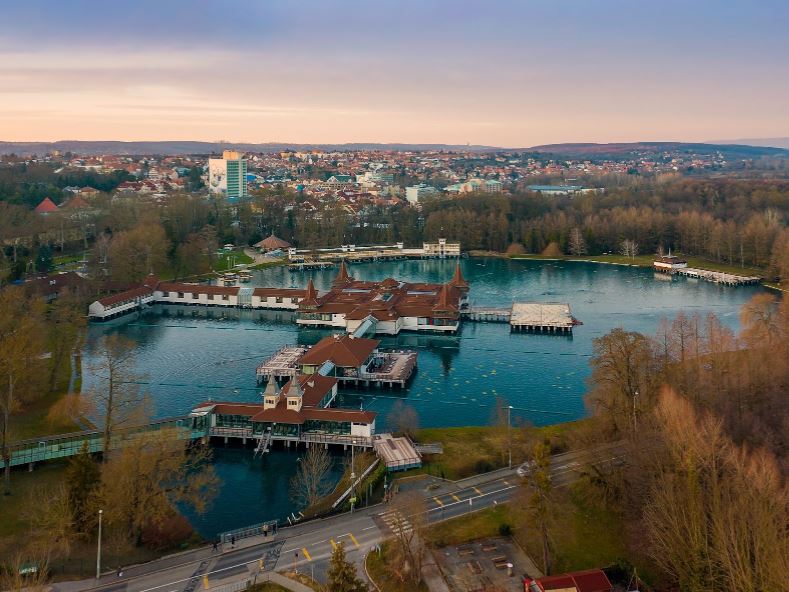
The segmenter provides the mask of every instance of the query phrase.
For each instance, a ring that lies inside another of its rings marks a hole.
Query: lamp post
[[[508,407],[508,432],[507,430],[508,436],[508,468],[511,469],[512,467],[512,455],[511,432],[511,412],[513,408],[510,404]]]
[[[99,516],[98,529],[97,560],[96,561],[96,577],[97,581],[100,577],[101,565],[101,554],[102,532],[102,521],[103,509],[100,509],[98,513]]]
[[[352,440],[352,447],[351,451],[352,453],[351,476],[351,511],[352,513],[354,508],[355,502],[355,462],[354,458],[355,440]]]

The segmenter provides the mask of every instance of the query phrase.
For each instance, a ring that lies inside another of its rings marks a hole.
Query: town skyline
[[[786,4],[772,1],[692,4],[669,3],[658,13],[647,6],[625,6],[615,2],[514,3],[502,0],[491,6],[458,7],[448,3],[377,3],[371,7],[348,1],[339,4],[263,5],[242,1],[230,14],[221,6],[175,2],[159,5],[146,1],[107,8],[89,0],[69,8],[37,1],[8,7],[0,32],[0,128],[3,141],[112,140],[126,141],[187,139],[205,141],[323,143],[361,142],[474,144],[510,148],[569,142],[704,141],[744,138],[770,138],[789,135],[789,77],[782,57],[789,52],[789,42],[780,27],[789,16]]]

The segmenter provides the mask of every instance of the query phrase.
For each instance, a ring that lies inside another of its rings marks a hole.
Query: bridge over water
[[[68,457],[79,454],[85,443],[90,453],[103,452],[103,430],[88,430],[77,432],[39,437],[10,443],[10,465],[15,466]],[[179,438],[197,439],[205,437],[207,433],[207,428],[203,419],[189,416],[179,416],[157,420],[148,424],[116,429],[113,437],[123,439],[130,438],[137,434],[172,428],[178,429]],[[0,458],[0,468],[5,468],[5,461]]]

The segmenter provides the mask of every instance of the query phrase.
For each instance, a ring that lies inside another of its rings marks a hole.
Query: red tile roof
[[[49,197],[45,197],[36,207],[34,211],[39,214],[46,213],[50,213],[59,211],[58,207]]]
[[[202,284],[193,284],[177,282],[159,282],[157,290],[162,291],[204,294],[225,295],[237,295],[240,289],[238,286],[230,287],[217,286]]]
[[[585,592],[610,592],[613,587],[604,572],[598,569],[589,570],[574,572],[553,576],[544,577],[533,581],[531,589],[534,590],[534,585],[536,585],[538,590],[546,592],[554,590]]]
[[[319,366],[328,361],[332,361],[336,366],[358,368],[372,353],[378,346],[380,342],[378,340],[363,338],[357,338],[350,335],[333,335],[323,339],[305,353],[298,361],[299,365]]]
[[[144,297],[151,296],[153,292],[150,288],[143,286],[141,287],[135,288],[121,292],[100,299],[97,301],[106,308],[118,303]]]

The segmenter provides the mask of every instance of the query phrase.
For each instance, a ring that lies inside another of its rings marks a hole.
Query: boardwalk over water
[[[580,323],[571,315],[570,305],[565,303],[548,303],[516,302],[509,308],[481,307],[471,307],[460,312],[466,320],[478,322],[494,322],[509,323],[512,330],[554,334],[568,334],[572,332],[573,326]]]
[[[754,276],[744,276],[722,272],[712,271],[694,268],[681,268],[673,271],[673,273],[695,279],[700,279],[711,282],[730,286],[749,285],[757,284],[761,282],[761,278]]]

